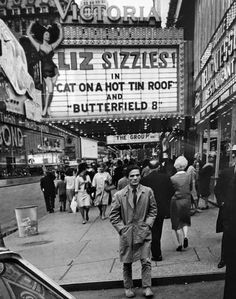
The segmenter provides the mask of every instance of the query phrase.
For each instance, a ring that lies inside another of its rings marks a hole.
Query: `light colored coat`
[[[151,229],[157,214],[157,208],[152,189],[144,186],[140,184],[137,190],[137,202],[136,209],[134,209],[133,200],[132,196],[128,196],[131,191],[129,185],[116,193],[115,193],[111,208],[110,217],[111,223],[120,235],[120,260],[124,263],[131,263],[143,258],[150,258],[151,251],[151,244],[152,236]]]
[[[112,179],[109,173],[108,172],[98,173],[100,172],[96,173],[93,179],[92,184],[96,189],[95,199],[94,200],[94,204],[95,206],[104,205],[108,205],[109,199],[109,193],[104,190],[105,186],[105,181],[109,181],[109,185],[112,181]]]
[[[190,165],[187,170],[187,174],[191,177],[190,178],[191,194],[194,200],[197,200],[198,198],[197,192],[196,189],[196,179],[197,181],[196,177],[197,173],[195,168],[193,167],[195,166]]]

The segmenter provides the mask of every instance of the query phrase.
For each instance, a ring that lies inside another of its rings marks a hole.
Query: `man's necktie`
[[[133,192],[133,200],[134,208],[136,208],[137,198],[137,190],[135,187],[132,192]]]

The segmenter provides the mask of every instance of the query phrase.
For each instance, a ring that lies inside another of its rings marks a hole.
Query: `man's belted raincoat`
[[[131,263],[141,259],[150,258],[150,252],[152,236],[151,228],[157,215],[157,208],[152,189],[144,186],[140,184],[137,189],[137,203],[135,209],[130,191],[132,193],[131,187],[127,186],[123,189],[115,193],[111,208],[110,216],[110,220],[115,229],[117,230],[120,235],[120,260],[124,263]]]

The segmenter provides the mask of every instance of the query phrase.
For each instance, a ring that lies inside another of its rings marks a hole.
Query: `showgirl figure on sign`
[[[41,62],[41,70],[43,79],[46,85],[46,90],[47,88],[46,94],[44,98],[44,107],[42,107],[42,117],[49,117],[49,109],[53,96],[53,92],[55,84],[59,75],[58,67],[56,65],[53,61],[54,49],[58,47],[61,42],[63,38],[63,32],[61,24],[57,23],[50,25],[46,27],[42,26],[37,22],[32,22],[29,26],[27,30],[27,35],[30,40],[32,44],[36,49],[39,55]]]

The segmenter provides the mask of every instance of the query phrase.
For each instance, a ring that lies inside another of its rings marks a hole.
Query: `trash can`
[[[18,229],[19,233],[19,237],[25,237],[38,234],[38,227],[37,210],[37,206],[23,206],[21,207],[15,208],[15,211]]]

